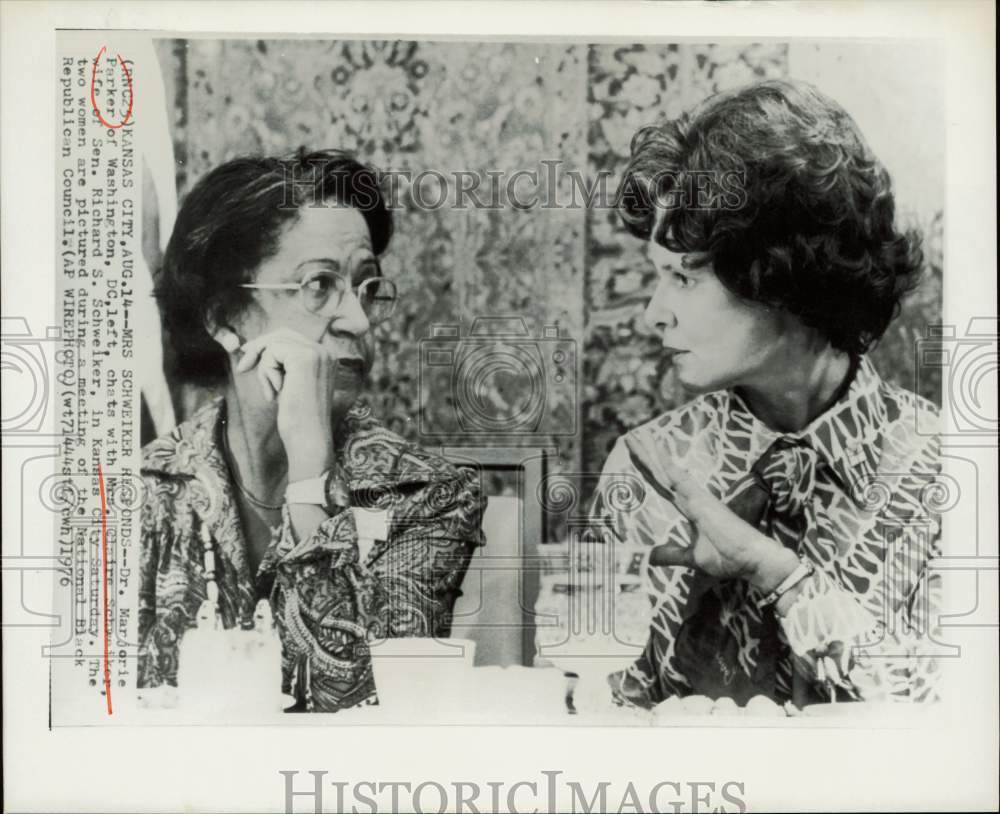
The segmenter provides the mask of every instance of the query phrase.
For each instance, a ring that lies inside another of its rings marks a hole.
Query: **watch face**
[[[351,504],[349,491],[338,467],[333,466],[324,475],[324,484],[325,509],[331,516],[338,513]]]

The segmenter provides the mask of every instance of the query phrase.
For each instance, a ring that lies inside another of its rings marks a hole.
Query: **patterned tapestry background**
[[[576,170],[591,178],[609,171],[612,190],[627,159],[630,136],[641,125],[676,115],[711,92],[789,73],[789,48],[784,45],[622,45],[203,40],[163,40],[157,45],[169,96],[180,198],[209,168],[244,153],[288,153],[299,146],[347,148],[384,170],[456,172],[461,170],[538,171],[544,198],[548,160],[560,160],[559,200],[573,199],[566,171]],[[394,320],[381,331],[371,399],[378,414],[397,432],[428,445],[483,439],[463,437],[472,404],[448,397],[450,368],[433,369],[420,381],[421,348],[434,326],[460,325],[465,334],[475,317],[521,317],[541,351],[507,339],[499,343],[538,362],[546,401],[532,401],[525,376],[497,374],[487,380],[493,391],[478,396],[493,409],[517,412],[519,406],[539,419],[537,434],[517,440],[558,450],[550,465],[578,492],[574,511],[582,511],[613,439],[685,398],[640,318],[655,275],[610,208],[456,209],[447,205],[397,212],[397,231],[382,267],[400,286],[401,302]],[[940,372],[932,368],[917,373],[914,341],[941,318],[941,194],[900,214],[926,232],[927,278],[872,357],[881,374],[940,403]],[[580,362],[580,382],[560,381],[551,359],[560,348]],[[173,384],[179,420],[206,396]],[[548,539],[560,538],[566,514],[552,516]],[[544,331],[557,326],[559,340]],[[485,338],[483,349],[499,347]]]

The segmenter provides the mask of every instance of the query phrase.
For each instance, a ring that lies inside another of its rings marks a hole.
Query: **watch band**
[[[289,483],[286,489],[286,502],[291,503],[322,506],[328,515],[333,516],[351,505],[350,491],[345,478],[339,466],[335,465],[318,477]]]
[[[286,489],[285,497],[288,503],[320,505],[326,505],[326,494],[325,487],[326,473],[319,477],[289,483]]]
[[[804,558],[800,558],[799,565],[773,590],[757,603],[758,609],[763,609],[773,605],[786,593],[794,587],[800,582],[814,573],[815,567],[811,561]]]

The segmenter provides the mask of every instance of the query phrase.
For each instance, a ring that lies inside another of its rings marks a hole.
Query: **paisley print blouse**
[[[798,535],[797,553],[813,562],[815,569],[784,618],[779,618],[776,700],[803,702],[829,700],[832,691],[842,700],[925,700],[937,697],[938,663],[934,656],[941,579],[933,565],[940,552],[940,522],[934,511],[935,479],[940,471],[938,437],[917,433],[917,410],[936,417],[936,409],[922,398],[884,382],[866,358],[861,358],[851,385],[838,402],[801,432],[784,435],[766,427],[734,392],[720,391],[700,397],[631,431],[629,436],[648,449],[674,460],[701,480],[718,498],[728,501],[756,462],[779,439],[806,453],[809,473],[796,487],[805,506],[806,529]],[[692,694],[692,683],[681,667],[675,647],[695,575],[692,568],[648,567],[654,613],[645,652],[633,665],[609,679],[622,701],[648,708],[670,696]],[[645,486],[621,438],[606,462],[591,513],[614,539],[652,546],[669,541],[690,546],[693,529],[667,498]],[[761,596],[743,580],[730,580],[722,596],[718,622],[738,644],[738,666],[752,676],[760,654]]]
[[[338,439],[338,461],[355,505],[389,510],[386,540],[376,540],[364,560],[360,562],[355,511],[347,509],[324,521],[308,539],[295,540],[286,506],[255,579],[251,578],[231,477],[220,447],[225,403],[219,399],[143,450],[142,472],[147,492],[142,516],[138,687],[176,685],[179,643],[208,596],[205,564],[214,565],[214,590],[222,626],[251,628],[258,597],[268,597],[282,647],[281,679],[283,691],[296,698],[298,708],[326,712],[377,701],[367,643],[370,637],[449,636],[452,610],[474,548],[482,544],[481,520],[486,501],[474,471],[460,470],[387,430],[359,406],[348,414],[342,439]]]

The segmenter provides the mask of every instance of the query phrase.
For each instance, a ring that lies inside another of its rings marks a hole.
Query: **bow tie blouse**
[[[631,439],[687,469],[721,499],[733,505],[755,466],[769,493],[767,531],[816,567],[777,629],[777,660],[771,666],[775,700],[803,703],[830,699],[831,691],[841,700],[928,700],[936,698],[939,669],[936,650],[940,581],[934,562],[940,555],[940,526],[934,499],[940,469],[938,437],[918,433],[917,410],[936,418],[936,408],[924,399],[883,381],[866,358],[860,358],[852,384],[838,402],[799,433],[781,434],[754,417],[738,394],[725,391],[706,394],[629,432]],[[631,667],[610,677],[614,690],[623,702],[649,707],[669,697],[693,694],[695,684],[677,653],[678,634],[689,615],[688,601],[704,587],[692,568],[648,566],[654,614],[645,651]],[[643,481],[620,438],[604,467],[591,512],[596,525],[621,542],[653,546],[668,542],[691,545],[691,527],[669,500],[654,489],[632,486]],[[737,668],[748,677],[759,677],[768,624],[757,604],[763,597],[744,580],[729,580],[717,589],[714,623],[735,643]],[[632,488],[634,500],[622,500],[623,491]]]

